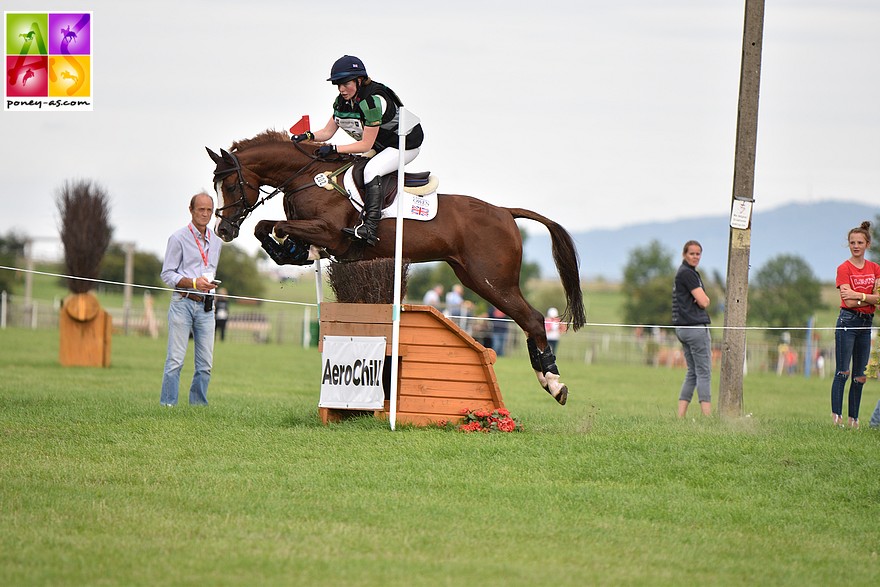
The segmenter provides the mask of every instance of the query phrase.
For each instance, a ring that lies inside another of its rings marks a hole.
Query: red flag
[[[308,115],[304,115],[300,120],[289,129],[291,134],[295,135],[304,133],[310,130],[310,123]]]

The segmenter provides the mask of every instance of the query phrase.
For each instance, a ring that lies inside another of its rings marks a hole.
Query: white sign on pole
[[[366,409],[375,410],[384,408],[384,392],[382,382],[386,343],[386,337],[325,336],[323,340],[322,367],[322,376],[319,408]]]
[[[730,226],[733,228],[744,230],[748,228],[750,223],[752,210],[752,202],[744,200],[735,200],[732,207]]]

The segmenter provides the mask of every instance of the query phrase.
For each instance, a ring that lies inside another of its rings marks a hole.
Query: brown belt
[[[181,294],[183,298],[187,298],[194,301],[201,303],[204,301],[204,297],[193,293],[190,293],[186,292],[188,293],[183,293]]]

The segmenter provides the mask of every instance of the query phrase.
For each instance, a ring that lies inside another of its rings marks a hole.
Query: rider
[[[397,169],[399,156],[397,131],[399,120],[399,107],[404,105],[394,91],[382,84],[371,80],[362,61],[356,56],[344,55],[333,64],[328,81],[337,86],[339,93],[333,104],[333,115],[323,129],[292,136],[292,140],[298,142],[306,140],[329,141],[340,127],[356,141],[352,144],[320,146],[316,152],[319,157],[326,158],[334,153],[361,154],[373,149],[376,153],[364,168],[365,197],[363,221],[353,228],[342,228],[343,232],[356,239],[364,239],[370,246],[378,243],[377,230],[381,214],[380,177]],[[419,123],[406,134],[404,158],[405,163],[411,162],[419,153],[423,138],[422,128]]]

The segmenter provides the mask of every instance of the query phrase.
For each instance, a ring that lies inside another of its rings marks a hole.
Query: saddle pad
[[[404,219],[427,221],[432,219],[436,216],[438,203],[438,194],[435,190],[425,194],[415,194],[405,191],[403,195],[404,199],[402,202],[403,214]],[[350,168],[344,175],[344,186],[354,207],[360,211],[363,207],[363,201],[353,179],[353,172]],[[391,204],[382,210],[382,218],[396,218],[398,205],[396,198]],[[398,198],[401,197],[398,191]]]

